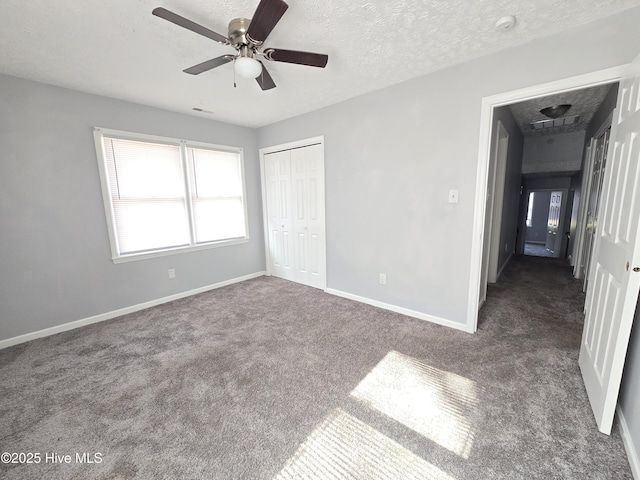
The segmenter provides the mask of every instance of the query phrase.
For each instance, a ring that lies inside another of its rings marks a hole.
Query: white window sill
[[[174,255],[215,248],[239,244],[246,243],[251,239],[247,237],[233,239],[199,245],[173,248],[168,249],[142,253],[137,253],[113,257],[112,260],[115,264],[141,260],[158,257]]]

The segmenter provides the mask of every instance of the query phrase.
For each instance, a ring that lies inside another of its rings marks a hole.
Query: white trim
[[[273,146],[267,147],[262,148],[259,150],[261,157],[265,154],[273,153],[281,151],[288,150],[305,147],[317,144],[324,144],[324,136],[320,136],[312,137]]]
[[[640,480],[640,459],[638,456],[638,450],[634,444],[630,433],[629,428],[619,403],[616,408],[619,421],[619,427],[624,446],[626,452],[633,476],[635,480]]]
[[[266,275],[265,271],[258,272],[220,282],[191,290],[179,293],[131,306],[66,323],[52,327],[6,339],[0,341],[0,350],[22,343],[92,324],[100,322],[145,309],[176,300],[219,288]]]
[[[243,149],[239,147],[202,142],[172,137],[155,135],[111,129],[102,127],[94,127],[94,132],[110,137],[142,141],[146,141],[170,145],[180,146],[183,143],[200,148],[210,149],[235,153],[241,153]]]
[[[496,126],[495,136],[494,161],[494,173],[493,186],[491,194],[491,203],[490,224],[488,244],[488,250],[487,283],[493,283],[497,282],[499,275],[498,271],[499,267],[498,263],[502,247],[501,240],[503,209],[504,211],[504,196],[506,184],[506,174],[508,159],[508,152],[510,135],[503,123],[498,120]]]
[[[468,331],[465,324],[438,317],[413,310],[364,297],[346,292],[329,288],[324,291],[329,294],[366,304],[386,310],[401,314],[447,327],[463,331]]]
[[[233,239],[223,240],[214,242],[185,247],[178,247],[144,253],[126,254],[111,259],[114,264],[124,263],[134,261],[171,255],[186,253],[214,248],[222,247],[246,243],[250,242],[250,236]]]
[[[264,153],[261,149],[259,152],[260,174],[262,205],[262,212],[264,239],[264,243],[266,267],[266,276],[272,276],[270,248],[270,236],[268,221],[267,203],[266,184],[266,177],[264,157]]]
[[[479,296],[482,265],[482,257],[487,186],[488,166],[490,155],[490,139],[494,108],[553,93],[558,93],[615,82],[620,80],[627,65],[623,65],[586,74],[563,79],[539,85],[486,97],[482,99],[479,135],[479,147],[472,232],[469,291],[466,330],[472,332],[477,330]]]

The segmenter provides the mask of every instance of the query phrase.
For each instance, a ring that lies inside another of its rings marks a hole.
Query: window
[[[530,192],[528,202],[527,211],[526,224],[527,228],[532,226],[533,212],[535,193],[534,192]]]
[[[137,258],[170,254],[189,249],[200,249],[248,241],[244,187],[242,149],[96,128],[94,132],[113,258],[115,262]]]

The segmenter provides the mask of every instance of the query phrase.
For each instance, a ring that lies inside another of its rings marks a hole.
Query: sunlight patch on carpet
[[[331,413],[309,436],[274,479],[279,480],[304,478],[329,480],[334,479],[357,478],[424,480],[456,480],[438,468],[386,436],[372,427],[338,408]]]
[[[477,410],[479,389],[476,383],[464,377],[438,369],[395,351],[390,351],[369,373],[351,393],[353,397],[449,450],[466,459],[469,458],[474,438],[474,431],[471,419]]]

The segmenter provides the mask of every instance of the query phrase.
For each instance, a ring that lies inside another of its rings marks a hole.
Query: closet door
[[[293,224],[290,151],[289,150],[264,155],[264,165],[267,206],[266,210],[267,218],[268,241],[271,271],[273,275],[290,280],[295,280],[292,224]]]
[[[323,149],[320,144],[291,150],[291,170],[292,174],[293,212],[294,219],[293,223],[295,280],[300,283],[319,288],[325,288],[326,284],[325,273],[325,243],[324,200],[324,174]]]

